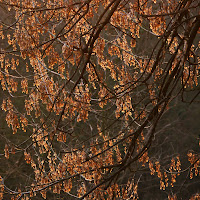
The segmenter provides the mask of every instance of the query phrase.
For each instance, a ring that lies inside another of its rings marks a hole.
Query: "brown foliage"
[[[185,91],[197,88],[200,65],[198,37],[200,24],[199,1],[195,0],[160,1],[152,0],[100,0],[47,0],[43,1],[37,0],[0,0],[0,5],[9,11],[13,16],[10,23],[1,20],[0,31],[1,42],[5,44],[0,51],[0,60],[1,64],[0,77],[3,94],[2,110],[6,113],[6,122],[12,129],[15,138],[22,130],[28,139],[15,144],[5,143],[5,157],[9,159],[9,152],[23,153],[26,165],[32,168],[34,175],[28,174],[30,178],[25,185],[20,186],[14,191],[4,184],[4,176],[0,179],[0,199],[9,192],[13,199],[28,199],[40,193],[45,199],[47,190],[57,194],[63,192],[73,199],[139,199],[137,192],[140,179],[136,175],[139,171],[148,168],[151,175],[157,176],[160,182],[160,189],[164,190],[168,187],[173,187],[177,177],[184,171],[190,171],[190,179],[194,174],[199,176],[199,154],[193,152],[187,153],[190,164],[187,169],[181,170],[181,162],[179,156],[172,156],[170,162],[164,166],[161,161],[148,153],[155,136],[156,128],[164,112],[170,108],[170,104],[179,95],[184,96]],[[168,194],[168,199],[177,199],[176,195]],[[195,101],[199,93],[195,94],[190,103]],[[200,195],[196,194],[190,199],[198,199]]]

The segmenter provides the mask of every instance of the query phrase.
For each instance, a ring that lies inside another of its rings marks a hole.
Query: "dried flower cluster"
[[[138,171],[148,168],[151,175],[156,175],[160,182],[160,189],[174,186],[177,176],[181,174],[181,164],[179,156],[171,158],[171,164],[167,163],[169,171],[159,158],[155,158],[148,152],[155,136],[155,131],[160,119],[174,98],[180,94],[184,94],[187,89],[197,87],[200,67],[200,58],[198,54],[200,46],[196,41],[199,32],[200,20],[198,0],[169,0],[165,1],[147,0],[78,0],[0,0],[0,5],[4,6],[13,16],[11,24],[0,23],[0,41],[5,45],[0,50],[0,79],[3,92],[3,101],[1,107],[5,113],[7,125],[12,128],[14,134],[26,134],[27,139],[14,146],[6,143],[4,153],[8,160],[10,153],[16,151],[23,156],[26,164],[34,173],[25,184],[14,190],[4,185],[3,177],[0,178],[0,199],[4,199],[3,195],[10,195],[12,199],[28,199],[41,193],[43,198],[47,199],[47,191],[57,194],[66,193],[70,199],[138,199],[138,187],[140,179],[137,175]],[[199,153],[188,153],[190,176],[199,175]],[[153,45],[143,47],[147,32]],[[168,194],[168,199],[177,199],[175,195]],[[190,199],[200,199],[197,194]],[[131,177],[127,175],[130,171]],[[138,53],[138,48],[142,50]],[[191,102],[195,101],[194,97]]]

